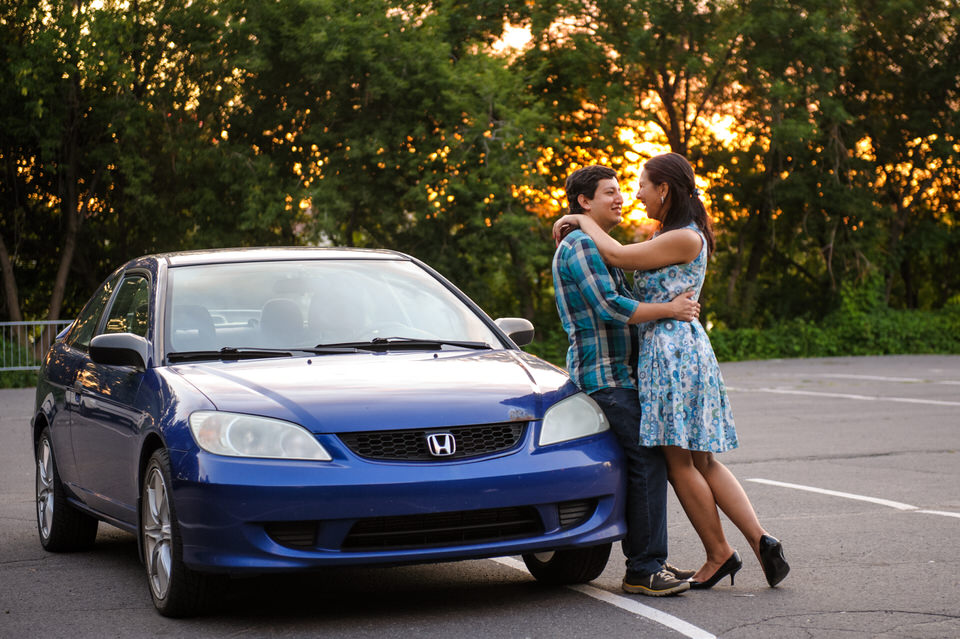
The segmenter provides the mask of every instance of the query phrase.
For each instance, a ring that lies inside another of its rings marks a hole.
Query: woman
[[[732,413],[716,357],[700,321],[684,322],[669,319],[646,323],[640,326],[641,343],[638,367],[639,389],[642,411],[639,432],[641,446],[662,446],[667,463],[669,480],[706,550],[706,563],[690,577],[692,589],[709,589],[728,574],[732,583],[743,562],[725,538],[717,508],[721,509],[744,535],[760,562],[770,587],[777,585],[789,572],[780,542],[761,526],[748,497],[735,477],[713,454],[738,447]],[[649,159],[641,172],[639,197],[650,217],[662,226],[652,240],[624,246],[609,236],[591,219],[582,215],[566,215],[554,225],[554,235],[560,237],[576,226],[591,236],[607,264],[635,271],[635,297],[642,302],[664,302],[689,289],[699,295],[715,240],[688,161],[677,153],[668,153]]]

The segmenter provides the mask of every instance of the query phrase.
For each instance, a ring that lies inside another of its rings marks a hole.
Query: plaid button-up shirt
[[[594,242],[584,233],[578,229],[568,234],[561,242],[554,255],[552,269],[557,306],[561,321],[570,341],[566,361],[568,371],[573,382],[582,390],[588,393],[605,388],[637,388],[636,369],[638,341],[636,327],[627,323],[639,303],[632,297],[623,271],[604,264]]]

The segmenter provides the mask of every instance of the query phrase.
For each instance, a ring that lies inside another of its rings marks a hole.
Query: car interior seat
[[[179,352],[201,350],[213,350],[217,349],[215,325],[209,311],[201,305],[180,305],[173,308],[171,327],[169,333],[173,346],[171,350]]]
[[[316,343],[336,343],[363,340],[368,327],[369,321],[361,297],[334,286],[325,290],[315,292],[311,298],[307,322],[311,337]]]
[[[275,298],[265,303],[261,311],[260,328],[264,346],[277,347],[290,347],[300,345],[304,328],[303,317],[299,305],[292,300],[281,298]]]

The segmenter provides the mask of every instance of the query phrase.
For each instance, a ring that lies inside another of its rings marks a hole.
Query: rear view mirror
[[[496,325],[512,340],[520,347],[530,344],[533,340],[535,331],[533,324],[528,320],[524,318],[499,318],[495,320]]]
[[[96,336],[90,342],[90,357],[97,364],[120,366],[132,366],[142,371],[146,368],[149,344],[145,338],[129,333],[110,333]]]

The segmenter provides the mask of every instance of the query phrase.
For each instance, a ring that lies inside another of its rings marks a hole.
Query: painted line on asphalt
[[[774,486],[787,488],[871,503],[888,507],[907,512],[913,512],[960,518],[960,513],[922,509],[916,506],[900,502],[867,496],[797,484],[759,478],[750,478],[746,481]]]
[[[877,381],[883,381],[909,383],[916,383],[925,381],[919,378],[897,377],[891,377],[867,375],[847,374],[815,374],[810,376],[813,377],[838,378],[841,379],[853,379]]]
[[[584,594],[627,611],[647,618],[655,622],[668,627],[675,631],[693,639],[717,639],[714,635],[688,622],[636,601],[596,587],[584,584],[575,584],[567,587]]]
[[[947,511],[939,511],[922,509],[917,511],[917,512],[921,513],[952,517],[956,518],[960,518],[960,513],[949,512]]]
[[[833,393],[764,387],[756,388],[727,387],[727,391],[740,392],[756,392],[823,397],[827,397],[867,401],[881,401],[948,406],[960,406],[960,402],[952,401],[880,396],[871,396],[851,394]]]
[[[952,380],[932,380],[919,378],[878,376],[870,375],[847,374],[832,373],[828,374],[814,374],[810,377],[817,377],[847,379],[903,383],[924,383],[942,385],[960,385],[960,381]]]
[[[597,587],[584,584],[576,584],[567,586],[570,589],[626,611],[646,618],[654,622],[665,626],[691,639],[716,639],[716,636],[688,622],[652,607],[640,603],[636,600],[615,594]],[[526,566],[522,561],[509,557],[493,558],[494,561],[503,565],[520,571],[527,572]]]

